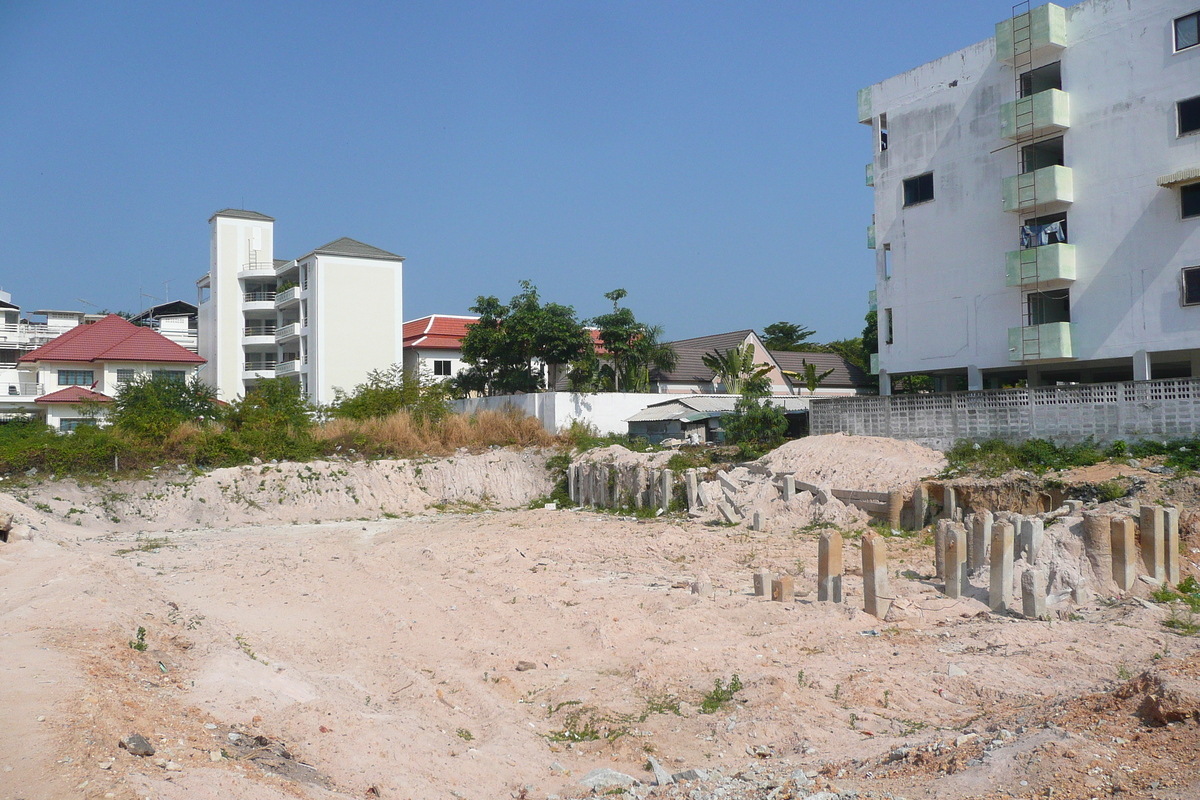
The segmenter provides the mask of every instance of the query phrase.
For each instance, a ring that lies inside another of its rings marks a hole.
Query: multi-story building
[[[859,91],[859,121],[872,127],[875,153],[865,177],[874,190],[875,214],[867,245],[875,249],[880,391],[888,394],[894,377],[930,373],[942,387],[990,388],[1027,381],[1029,385],[1200,376],[1200,0],[1086,0],[1069,8],[1043,5],[998,22],[995,37]]]
[[[336,388],[350,389],[364,380],[368,372],[403,362],[402,257],[349,238],[341,238],[294,260],[274,259],[273,218],[250,210],[224,209],[210,217],[211,237],[210,271],[197,282],[199,297],[199,353],[210,362],[200,375],[227,401],[241,395],[261,378],[286,377],[296,381],[311,400],[318,403],[331,403]]]

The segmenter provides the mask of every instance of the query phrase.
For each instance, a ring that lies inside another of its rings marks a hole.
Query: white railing
[[[300,362],[297,360],[290,360],[288,361],[280,362],[275,368],[275,372],[276,376],[297,373],[300,371]]]
[[[16,398],[37,397],[41,396],[45,394],[44,387],[36,383],[0,383],[0,400]]]
[[[300,287],[294,286],[276,294],[275,301],[277,307],[281,306],[299,299]]]
[[[277,342],[292,338],[300,335],[300,327],[299,323],[292,323],[276,328],[275,339]]]
[[[265,360],[260,362],[245,362],[243,369],[243,373],[263,373],[274,372],[276,368],[277,362],[273,360]]]
[[[255,261],[251,261],[241,265],[238,271],[247,272],[260,272],[267,271],[274,272],[275,268],[273,262]]]
[[[274,337],[278,328],[274,325],[257,325],[253,326],[246,326],[244,329],[244,337]]]
[[[274,291],[254,291],[252,292],[244,292],[244,301],[249,302],[273,302],[278,294]]]
[[[55,327],[43,325],[15,324],[2,324],[0,328],[0,343],[36,347],[47,343],[72,328],[66,327]]]

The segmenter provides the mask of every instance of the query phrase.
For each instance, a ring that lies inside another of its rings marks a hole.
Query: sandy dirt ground
[[[1200,641],[1164,629],[1165,609],[1145,600],[1148,585],[1124,598],[1097,598],[1039,621],[992,615],[975,599],[949,600],[932,579],[932,550],[923,534],[888,538],[896,612],[884,622],[863,613],[858,540],[847,536],[845,605],[814,602],[818,529],[760,533],[675,516],[642,521],[582,510],[380,512],[345,521],[301,522],[291,501],[273,506],[211,487],[211,503],[165,503],[156,485],[81,487],[59,481],[0,496],[0,509],[20,522],[0,554],[0,800],[50,798],[533,798],[593,796],[579,781],[600,767],[635,777],[629,796],[676,798],[849,798],[1083,798],[1120,796],[1187,800],[1200,797]],[[795,576],[796,596],[781,604],[752,596],[752,570],[762,567]],[[510,463],[513,503],[526,504],[545,488]],[[743,688],[714,713],[702,713],[704,697],[736,676]],[[670,773],[703,770],[673,784],[655,787],[650,756]],[[133,732],[146,737],[156,753],[137,757],[118,744]],[[701,572],[711,577],[713,595],[699,598],[689,588]],[[212,515],[203,525],[181,524],[197,513]],[[347,476],[326,476],[333,494]]]

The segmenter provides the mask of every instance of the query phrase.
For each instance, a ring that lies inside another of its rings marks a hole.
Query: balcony
[[[875,183],[874,172],[874,163],[869,163],[865,165],[865,185],[868,187],[874,187]]]
[[[261,325],[247,325],[243,331],[243,344],[250,345],[275,345],[276,326],[272,324],[263,324]]]
[[[1075,358],[1073,351],[1073,332],[1071,323],[1063,322],[1056,322],[1038,325],[1012,328],[1008,328],[1009,358],[1010,362],[1025,362],[1070,359]]]
[[[1013,251],[1006,253],[1006,285],[1010,287],[1025,286],[1036,283],[1062,282],[1073,281],[1076,277],[1075,246],[1070,244],[1057,243]]]
[[[251,278],[274,277],[275,273],[275,267],[272,261],[250,261],[239,266],[237,278]]]
[[[1066,92],[1056,89],[1050,89],[1002,105],[1000,116],[1002,138],[1016,140],[1062,132],[1070,128],[1069,115],[1069,96]]]
[[[301,290],[299,286],[294,286],[277,293],[274,299],[274,305],[276,309],[281,309],[299,303]]]
[[[1035,205],[1044,211],[1073,202],[1073,174],[1071,169],[1064,166],[1049,166],[1034,171],[1005,178],[1003,182],[1003,207],[1005,211],[1024,212],[1033,209]]]
[[[1065,8],[1052,4],[1047,4],[996,24],[995,29],[996,55],[999,62],[1012,66],[1027,66],[1030,60],[1040,60],[1059,52],[1067,46],[1067,29]]]
[[[246,362],[243,367],[243,374],[242,376],[244,380],[253,380],[271,378],[275,376],[277,361],[273,359],[251,362]]]
[[[868,295],[868,299],[869,311],[877,311],[877,290],[870,290]]]
[[[869,374],[874,375],[878,375],[880,366],[879,361],[879,353],[872,353],[869,357]]]
[[[32,399],[42,396],[46,392],[42,385],[32,382],[19,382],[17,383],[0,383],[0,403],[4,402],[6,399],[18,401],[24,399]]]
[[[289,323],[276,329],[274,339],[275,343],[280,343],[286,340],[299,337],[301,328],[299,323]]]
[[[868,249],[875,249],[876,247],[875,225],[873,224],[867,226],[867,245]]]
[[[293,359],[288,361],[279,362],[276,367],[274,373],[275,377],[294,375],[299,375],[301,368],[301,361]]]
[[[243,293],[243,301],[242,306],[243,310],[275,310],[276,291],[250,291]]]

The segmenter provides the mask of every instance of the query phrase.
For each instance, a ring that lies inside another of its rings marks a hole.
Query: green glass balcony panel
[[[877,311],[877,290],[870,290],[868,297],[869,311]]]
[[[1006,285],[1010,287],[1023,286],[1039,282],[1058,281],[1073,281],[1076,277],[1075,246],[1070,244],[1056,243],[1033,248],[1006,252]]]
[[[858,90],[857,97],[858,119],[859,123],[870,123],[873,117],[872,100],[872,91],[871,86],[863,89]]]
[[[1005,211],[1022,212],[1037,206],[1045,206],[1055,204],[1064,204],[1073,202],[1073,177],[1071,169],[1063,166],[1049,166],[1035,171],[1008,177],[1003,180],[1003,207]]]
[[[1056,322],[1033,326],[1008,328],[1009,358],[1010,362],[1027,362],[1074,358],[1073,337],[1073,324],[1065,322]]]
[[[866,164],[865,169],[865,185],[869,187],[874,187],[874,162]]]
[[[870,355],[869,374],[874,375],[879,375],[879,353],[874,353]]]
[[[1026,138],[1065,131],[1069,128],[1069,96],[1065,91],[1050,89],[1006,104],[1001,107],[1001,137],[1008,139]]]
[[[875,224],[871,225],[867,226],[867,245],[868,249],[876,249]]]
[[[1052,3],[1032,9],[1028,13],[1004,20],[995,26],[995,36],[997,59],[1003,63],[1012,65],[1019,55],[1024,62],[1026,52],[1035,60],[1056,53],[1067,46],[1067,26],[1065,9]]]

